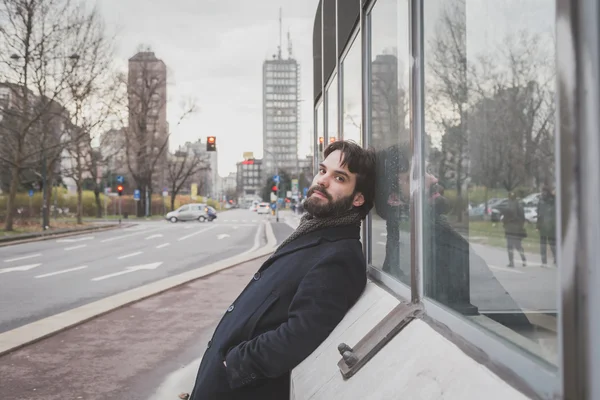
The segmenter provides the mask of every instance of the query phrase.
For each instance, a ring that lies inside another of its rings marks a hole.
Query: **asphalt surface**
[[[19,327],[26,324],[136,287],[193,269],[260,247],[265,243],[264,230],[261,226],[264,220],[273,220],[271,216],[259,215],[247,210],[231,210],[220,214],[216,221],[209,223],[190,222],[173,224],[165,221],[144,222],[129,228],[87,234],[52,240],[17,245],[0,248],[0,333]],[[281,241],[293,230],[284,223],[273,223],[276,240]]]

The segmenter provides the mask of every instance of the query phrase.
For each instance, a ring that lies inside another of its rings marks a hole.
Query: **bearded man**
[[[338,141],[326,147],[323,160],[308,192],[304,207],[307,212],[302,218],[299,226],[278,248],[256,273],[251,281],[225,313],[215,331],[201,362],[191,400],[249,400],[288,399],[290,391],[290,372],[325,340],[361,295],[366,285],[366,264],[360,241],[360,224],[372,208],[375,192],[375,154],[352,142]]]

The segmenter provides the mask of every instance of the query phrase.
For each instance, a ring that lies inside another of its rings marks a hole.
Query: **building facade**
[[[325,397],[394,398],[482,398],[599,399],[600,354],[600,310],[598,251],[600,215],[598,211],[600,156],[597,131],[600,64],[597,8],[588,2],[523,2],[507,4],[495,1],[321,0],[316,11],[313,35],[314,155],[319,154],[319,138],[344,137],[345,109],[349,98],[360,97],[359,143],[376,151],[377,161],[375,206],[363,224],[362,238],[370,284],[358,306],[363,314],[369,300],[378,299],[371,307],[384,307],[378,319],[353,315],[357,320],[343,324],[353,339],[352,346],[365,337],[386,337],[380,321],[400,310],[417,310],[418,318],[405,318],[402,330],[361,366],[362,370],[345,380],[340,376],[353,368],[349,363],[330,373],[324,362],[340,365],[334,348],[317,351],[318,364],[313,356],[291,375],[296,398],[304,396],[303,388]],[[541,193],[544,199],[537,205],[524,201]],[[503,224],[488,220],[496,212],[505,216]],[[360,87],[353,86],[349,76],[360,77]],[[367,318],[374,332],[360,324]],[[370,383],[371,376],[379,376],[376,385]],[[391,306],[380,305],[384,296]]]
[[[284,170],[294,177],[297,173],[298,163],[298,141],[300,122],[299,118],[300,76],[300,64],[293,58],[290,49],[289,58],[283,59],[280,52],[270,60],[266,60],[263,64],[263,134],[264,170],[265,174],[273,174],[276,169]]]
[[[262,177],[264,173],[263,168],[263,160],[259,159],[253,159],[249,160],[245,160],[237,163],[237,171],[236,176],[237,182],[238,204],[245,204],[246,202],[255,200],[260,201],[261,197],[261,191],[263,187],[263,181]]]

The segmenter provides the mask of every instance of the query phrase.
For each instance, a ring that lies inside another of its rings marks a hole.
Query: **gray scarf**
[[[362,219],[358,210],[354,208],[343,214],[335,216],[320,218],[315,217],[309,213],[305,213],[301,219],[300,223],[296,230],[285,240],[278,246],[277,250],[279,250],[288,244],[301,236],[315,231],[321,229],[349,225],[353,225],[360,226]]]

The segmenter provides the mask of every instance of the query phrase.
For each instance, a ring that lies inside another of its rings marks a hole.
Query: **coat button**
[[[250,373],[252,374],[250,375],[252,379],[256,379],[256,375],[254,373]]]
[[[258,272],[254,274],[253,278],[256,282],[257,281],[261,278],[261,274],[262,273]]]
[[[232,312],[234,309],[234,304],[233,304],[229,306],[227,310],[228,313]]]
[[[208,345],[207,343],[207,348],[210,348],[212,344],[212,340],[209,340]]]

